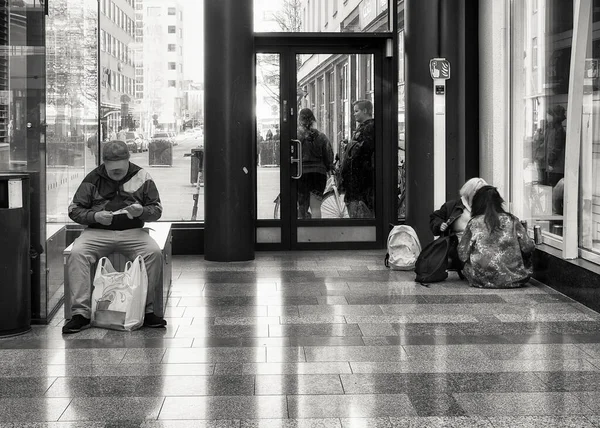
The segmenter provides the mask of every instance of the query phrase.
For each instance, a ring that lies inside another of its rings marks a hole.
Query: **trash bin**
[[[203,165],[204,155],[203,148],[192,148],[191,151],[191,161],[190,180],[191,184],[196,185],[197,183],[199,173],[203,173]],[[200,183],[203,183],[203,174],[200,178]]]
[[[31,329],[31,282],[29,253],[30,249],[29,178],[27,174],[13,173],[0,173],[0,279],[0,337],[12,336],[25,333]]]
[[[172,142],[166,139],[153,139],[150,143],[148,148],[149,160],[149,166],[173,166],[173,157]]]

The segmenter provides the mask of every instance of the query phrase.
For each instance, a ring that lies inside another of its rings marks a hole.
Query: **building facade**
[[[138,90],[137,96],[141,103],[137,106],[143,123],[149,123],[149,119],[156,119],[160,128],[172,130],[180,130],[185,119],[183,83],[183,15],[184,11],[180,3],[176,1],[144,0],[142,4],[143,12],[143,66],[138,65],[138,77],[142,82],[143,88],[143,99],[139,98],[142,92]],[[147,133],[152,134],[155,129],[148,129]]]
[[[103,121],[103,139],[114,138],[119,130],[134,127],[131,116],[132,102],[134,98],[135,67],[134,62],[135,22],[134,0],[100,0],[100,55],[101,71],[100,75],[101,99],[101,114]]]

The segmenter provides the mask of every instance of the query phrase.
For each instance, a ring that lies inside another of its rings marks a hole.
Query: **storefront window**
[[[529,226],[539,225],[545,236],[563,239],[563,201],[565,181],[565,163],[568,98],[573,27],[573,1],[551,0],[537,3],[532,0],[513,1],[512,100],[513,184],[513,211],[522,218],[529,221]]]
[[[136,0],[135,6],[123,0],[117,1],[125,20],[132,20],[135,31],[125,32],[115,30],[115,20],[106,15],[100,18],[100,28],[114,39],[115,43],[132,60],[123,62],[123,54],[109,50],[99,52],[102,75],[100,83],[100,102],[101,142],[116,139],[127,142],[131,153],[131,162],[144,168],[154,180],[160,193],[163,210],[161,221],[204,221],[203,187],[204,119],[204,101],[202,31],[203,0]]]
[[[46,193],[47,221],[51,223],[63,224],[70,221],[67,212],[69,204],[75,191],[87,173],[96,167],[95,149],[97,145],[98,111],[98,52],[97,27],[98,17],[96,0],[56,0],[50,2],[46,30],[47,61],[46,65],[47,83],[47,119],[46,136],[47,140],[46,171],[47,188]]]
[[[45,33],[45,11],[44,4],[33,0],[20,0],[22,1],[0,2],[0,36],[2,47],[0,51],[0,171],[24,173],[29,176],[29,226],[30,261],[32,292],[32,320],[45,319],[57,302],[52,303],[54,288],[47,285],[46,267],[47,263],[45,208],[43,197],[46,187],[44,158],[45,154],[46,94],[45,80],[46,62]],[[11,223],[2,225],[6,227],[12,227]]]
[[[405,88],[404,57],[405,53],[404,44],[404,0],[398,2],[398,27],[399,31],[398,38],[398,150],[397,203],[397,216],[398,220],[403,220],[406,216],[406,151],[406,142],[405,137],[406,133],[405,120]]]
[[[600,26],[600,0],[593,0],[592,5],[592,10],[589,35],[586,41],[586,56],[583,73],[582,130],[581,139],[580,196],[581,194],[580,209],[581,224],[579,228],[579,237],[580,247],[600,256],[600,78],[599,74],[600,66],[600,35],[597,30]]]
[[[389,31],[388,18],[388,0],[346,0],[340,3],[329,0],[254,0],[254,31],[259,32],[384,32]]]

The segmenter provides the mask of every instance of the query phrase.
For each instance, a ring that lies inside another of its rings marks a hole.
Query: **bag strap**
[[[98,267],[102,273],[109,273],[106,269],[106,263],[110,261],[108,259],[107,257],[103,257],[99,259],[98,263]]]

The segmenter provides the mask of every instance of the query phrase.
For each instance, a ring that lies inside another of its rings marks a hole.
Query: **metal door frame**
[[[341,34],[314,34],[309,35],[284,33],[255,34],[255,53],[272,53],[280,55],[280,90],[282,101],[280,105],[280,155],[281,161],[280,178],[281,215],[279,220],[257,220],[257,227],[281,227],[281,242],[276,244],[256,244],[257,250],[350,249],[382,248],[388,229],[387,225],[393,221],[394,202],[385,197],[391,189],[390,184],[397,180],[397,144],[385,145],[384,141],[397,141],[397,88],[397,76],[394,65],[396,55],[386,56],[386,48],[394,39],[392,34],[365,34],[361,33]],[[378,113],[374,116],[376,133],[375,164],[376,201],[375,205],[376,217],[372,219],[335,219],[305,220],[297,219],[296,210],[292,208],[292,196],[295,191],[295,184],[291,182],[289,162],[283,160],[290,158],[290,148],[288,142],[296,136],[296,118],[291,116],[289,110],[284,113],[283,100],[294,100],[293,106],[296,107],[296,55],[305,53],[344,54],[372,54],[374,70],[374,110]],[[297,243],[297,230],[299,225],[313,227],[376,226],[376,240],[368,242],[335,242]]]

